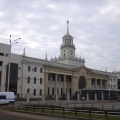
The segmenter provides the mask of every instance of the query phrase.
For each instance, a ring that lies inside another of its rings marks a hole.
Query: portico
[[[63,67],[58,67],[48,64],[50,65],[44,65],[45,72],[44,81],[45,84],[44,89],[44,93],[47,95],[53,95],[58,94],[59,96],[63,94],[63,92],[66,96],[68,92],[72,97],[74,95],[76,91],[80,91],[82,89],[107,89],[107,76],[102,74],[95,73],[90,69],[84,66],[78,67],[80,68],[74,68],[74,70],[71,66],[71,68],[64,68],[63,70]]]

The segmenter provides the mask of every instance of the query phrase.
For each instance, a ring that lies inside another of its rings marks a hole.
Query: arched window
[[[40,89],[40,97],[42,94],[42,89]]]
[[[33,95],[36,96],[36,89],[33,90]]]
[[[65,54],[64,52],[64,56],[65,58]]]
[[[42,84],[42,78],[40,78],[40,84]]]
[[[36,84],[36,77],[34,77],[34,84]]]
[[[28,83],[30,83],[30,77],[28,75],[27,82]]]
[[[79,79],[78,86],[79,84],[79,89],[83,89],[86,88],[86,82],[84,77],[82,75]]]
[[[30,93],[30,89],[28,87],[27,92],[28,93]]]

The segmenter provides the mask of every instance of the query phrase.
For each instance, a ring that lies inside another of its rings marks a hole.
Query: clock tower
[[[74,44],[73,43],[73,38],[69,33],[69,22],[67,19],[67,34],[62,37],[63,41],[62,39],[63,43],[60,48],[61,50],[61,58],[74,58],[75,56],[75,49],[76,49]]]
[[[75,49],[76,49],[74,44],[73,43],[73,38],[69,33],[69,22],[67,19],[67,34],[62,37],[62,43],[60,49],[60,55],[57,59],[56,57],[52,59],[51,57],[51,61],[60,63],[65,64],[66,64],[73,67],[74,65],[74,67],[83,66],[85,65],[85,61],[84,57],[83,60],[80,56],[79,59],[75,54]]]

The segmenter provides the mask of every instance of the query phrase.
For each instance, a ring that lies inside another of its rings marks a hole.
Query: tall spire
[[[68,26],[69,22],[67,19],[67,35],[69,35],[69,24]]]

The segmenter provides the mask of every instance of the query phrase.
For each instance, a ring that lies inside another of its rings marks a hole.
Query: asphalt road
[[[24,113],[12,112],[8,111],[0,110],[0,120],[62,120],[60,119],[65,120],[74,120],[69,118],[54,117],[50,116],[36,115]]]

